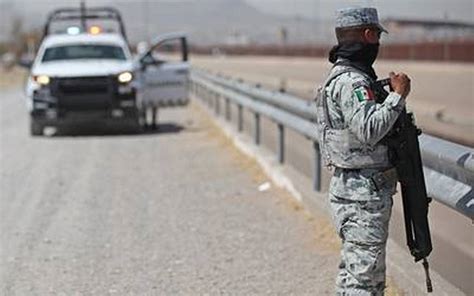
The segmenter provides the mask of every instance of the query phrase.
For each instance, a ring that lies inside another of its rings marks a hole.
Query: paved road
[[[1,111],[0,162],[1,166],[0,261],[0,295],[305,295],[330,295],[338,259],[337,247],[328,221],[307,214],[282,191],[274,188],[260,193],[256,188],[266,179],[255,163],[241,156],[220,133],[193,107],[163,112],[160,132],[140,135],[105,134],[80,129],[73,135],[33,138],[27,135],[27,120],[19,89],[2,92],[0,103]]]
[[[416,112],[417,123],[428,133],[474,147],[474,75],[474,66],[470,64],[459,64],[424,62],[391,61],[381,60],[374,65],[381,78],[387,76],[390,71],[402,71],[408,73],[412,79],[412,91],[408,100],[408,107]],[[330,65],[326,59],[316,58],[257,57],[245,56],[214,57],[194,55],[191,59],[194,66],[220,72],[224,74],[250,82],[263,84],[272,88],[278,88],[282,80],[288,91],[308,99],[313,99],[314,91],[318,84],[322,83]]]

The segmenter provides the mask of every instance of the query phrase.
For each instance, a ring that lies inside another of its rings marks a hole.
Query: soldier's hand
[[[411,82],[409,78],[406,74],[402,73],[397,73],[396,75],[393,71],[389,73],[390,79],[390,83],[393,90],[395,92],[399,94],[403,97],[406,98],[408,95],[411,89]]]

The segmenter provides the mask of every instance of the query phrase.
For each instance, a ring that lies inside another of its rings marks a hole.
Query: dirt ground
[[[18,86],[23,84],[26,76],[26,71],[20,68],[16,67],[8,69],[7,69],[0,67],[0,89],[5,89],[14,87],[18,87]]]

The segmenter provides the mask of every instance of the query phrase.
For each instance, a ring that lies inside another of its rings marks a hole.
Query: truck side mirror
[[[155,63],[155,61],[151,55],[152,54],[148,54],[144,56],[139,60],[141,68],[144,70],[146,69],[146,67]]]
[[[159,66],[164,63],[164,61],[158,60],[155,59],[151,54],[147,54],[140,59],[140,64],[142,69],[145,70],[147,66],[154,65]]]

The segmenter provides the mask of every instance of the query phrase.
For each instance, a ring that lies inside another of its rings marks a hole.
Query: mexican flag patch
[[[357,88],[355,91],[355,93],[359,101],[359,102],[368,101],[374,100],[375,98],[374,94],[370,88],[364,86]]]

